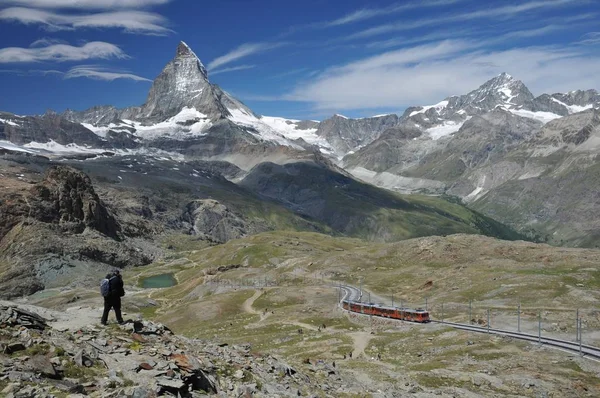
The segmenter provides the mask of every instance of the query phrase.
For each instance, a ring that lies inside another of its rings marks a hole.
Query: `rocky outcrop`
[[[182,218],[185,223],[190,226],[190,232],[200,237],[221,243],[246,236],[249,230],[247,222],[224,205],[214,200],[208,199],[203,200],[197,200],[188,204]]]
[[[325,363],[315,364],[310,375],[269,354],[255,354],[249,345],[230,346],[226,344],[187,338],[174,334],[166,325],[144,320],[129,320],[119,327],[107,328],[89,324],[83,327],[77,326],[80,311],[63,314],[30,305],[26,310],[11,302],[4,302],[0,307],[0,394],[4,397],[52,397],[73,394],[81,394],[99,397],[154,397],[158,396],[197,397],[211,395],[222,397],[236,396],[289,397],[307,395],[318,391],[328,397],[347,392],[355,392],[357,387],[346,385],[335,368]],[[52,320],[44,317],[58,318],[61,326],[54,329]],[[315,385],[317,376],[321,380]],[[67,315],[70,319],[61,321]]]
[[[68,166],[52,166],[47,170],[45,178],[27,191],[22,191],[18,193],[7,192],[0,196],[0,214],[2,215],[0,223],[0,240],[15,225],[22,221],[36,221],[57,226],[64,232],[81,233],[87,228],[93,229],[113,239],[120,239],[121,228],[115,217],[111,214],[95,192],[89,177],[80,171]]]
[[[66,231],[81,233],[87,228],[91,228],[113,239],[119,239],[121,228],[115,217],[111,214],[95,192],[91,180],[85,173],[68,166],[53,166],[46,173],[44,180],[33,187],[27,200],[29,207],[27,216],[42,222],[56,224]]]
[[[77,283],[90,277],[94,269],[106,269],[110,267],[140,266],[152,262],[152,254],[146,254],[126,240],[120,223],[96,193],[89,177],[84,173],[70,166],[50,166],[42,180],[32,186],[24,182],[5,180],[5,184],[14,184],[0,193],[0,298],[10,298],[28,295],[57,283]]]

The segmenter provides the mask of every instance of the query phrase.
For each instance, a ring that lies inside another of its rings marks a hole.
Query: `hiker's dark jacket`
[[[109,278],[109,292],[107,297],[110,298],[119,298],[123,296],[124,296],[125,292],[124,291],[124,286],[122,278],[120,275],[114,275]]]

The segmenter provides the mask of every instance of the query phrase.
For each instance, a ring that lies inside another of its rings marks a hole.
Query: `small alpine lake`
[[[174,286],[178,283],[176,279],[172,273],[166,274],[161,274],[143,278],[141,280],[141,286],[144,288],[165,288]]]

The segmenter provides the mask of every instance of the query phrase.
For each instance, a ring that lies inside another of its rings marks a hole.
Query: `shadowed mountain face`
[[[334,230],[349,236],[359,236],[370,240],[389,241],[433,234],[451,234],[465,229],[475,233],[486,234],[508,239],[517,239],[522,237],[502,225],[459,206],[437,199],[418,196],[404,197],[357,181],[348,175],[335,172],[325,165],[308,162],[298,162],[282,165],[263,163],[255,167],[242,181],[241,185],[298,213],[322,221]]]

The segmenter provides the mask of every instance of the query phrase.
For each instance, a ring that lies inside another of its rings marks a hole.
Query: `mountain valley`
[[[0,111],[0,300],[0,316],[0,393],[12,397],[78,397],[80,393],[98,397],[217,396],[419,397],[446,396],[599,396],[600,366],[590,358],[503,336],[469,332],[440,323],[418,324],[348,313],[339,309],[340,283],[358,287],[367,301],[429,310],[433,319],[515,329],[517,307],[520,329],[572,341],[576,333],[575,316],[582,316],[584,344],[600,345],[598,246],[600,241],[599,200],[600,93],[592,90],[534,96],[522,82],[503,72],[467,94],[449,97],[434,105],[409,107],[402,113],[354,119],[338,114],[320,122],[259,115],[211,81],[206,67],[184,41],[154,81],[144,104],[120,109],[110,105],[27,116]],[[123,269],[125,325],[101,327],[98,282],[113,269]],[[156,286],[146,283],[151,279],[167,283]],[[39,331],[30,324],[45,323]]]

